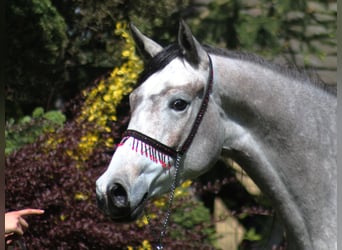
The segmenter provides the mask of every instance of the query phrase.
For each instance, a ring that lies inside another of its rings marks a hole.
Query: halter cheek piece
[[[205,113],[209,102],[209,98],[212,91],[213,81],[213,71],[212,62],[210,57],[208,54],[209,62],[209,73],[206,92],[202,101],[200,109],[193,124],[190,132],[187,138],[184,142],[182,146],[177,150],[166,145],[138,131],[130,129],[126,130],[121,141],[118,146],[123,145],[128,138],[133,137],[133,142],[132,149],[149,158],[156,163],[160,163],[163,167],[168,169],[171,168],[171,159],[174,159],[178,156],[182,156],[188,151],[195,136]]]
[[[206,92],[202,101],[200,109],[192,126],[191,131],[181,147],[177,150],[166,145],[136,130],[126,130],[122,139],[118,146],[122,146],[129,138],[133,138],[132,149],[138,153],[149,158],[153,161],[162,165],[163,168],[170,169],[172,166],[172,159],[174,159],[174,165],[175,169],[174,176],[174,181],[171,186],[167,212],[155,248],[159,250],[163,249],[162,240],[166,233],[166,230],[171,212],[171,208],[174,197],[175,190],[179,180],[179,170],[183,156],[184,156],[190,147],[193,140],[197,132],[207,108],[209,102],[209,98],[212,91],[213,81],[213,71],[212,62],[210,57],[208,54],[209,62],[209,73]],[[145,210],[146,217],[148,221],[150,220],[148,215]]]

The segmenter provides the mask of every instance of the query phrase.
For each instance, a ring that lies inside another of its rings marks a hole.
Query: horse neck
[[[274,149],[284,151],[288,154],[298,150],[306,152],[322,153],[319,157],[336,159],[336,110],[337,104],[336,97],[311,83],[307,79],[281,73],[276,69],[256,63],[238,59],[233,59],[217,56],[212,56],[214,65],[214,99],[225,115],[224,120],[237,125],[244,132],[259,140],[263,146],[272,145],[272,148],[280,143],[281,147]]]
[[[296,249],[316,249],[316,245],[329,243],[319,243],[326,240],[330,242],[334,239],[322,239],[320,233],[322,226],[327,231],[331,231],[330,237],[334,238],[333,233],[335,227],[336,169],[336,132],[335,117],[336,99],[319,89],[307,83],[301,83],[298,78],[279,73],[271,68],[260,64],[243,60],[213,56],[215,86],[214,93],[216,103],[221,107],[226,130],[226,141],[224,147],[228,156],[240,164],[261,189],[273,201],[274,206],[281,216],[287,229],[288,236],[294,243]],[[324,245],[325,249],[330,249],[331,245]],[[314,242],[309,239],[316,238]]]

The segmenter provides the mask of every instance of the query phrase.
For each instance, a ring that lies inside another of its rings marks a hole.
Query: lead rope
[[[158,237],[157,243],[155,247],[156,250],[161,250],[164,248],[162,242],[163,238],[165,237],[169,220],[171,213],[172,204],[174,199],[175,190],[178,184],[179,180],[179,175],[181,162],[183,154],[177,154],[175,162],[175,167],[174,180],[172,184],[170,189],[170,193],[168,203],[167,212],[163,223],[162,228]],[[150,225],[150,218],[145,208],[145,216],[147,219],[148,224]],[[156,238],[157,238],[157,233],[153,229],[151,226],[150,229]]]

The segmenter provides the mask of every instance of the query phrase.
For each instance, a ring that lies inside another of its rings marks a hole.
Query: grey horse
[[[167,192],[174,181],[176,156],[181,154],[180,181],[196,177],[210,169],[220,157],[229,157],[239,164],[270,199],[285,226],[288,245],[288,249],[301,250],[328,250],[337,249],[337,204],[336,158],[337,150],[336,113],[336,94],[325,90],[323,86],[297,71],[277,66],[253,55],[237,52],[233,52],[201,45],[194,37],[186,24],[181,21],[177,43],[163,47],[141,33],[136,27],[132,26],[132,32],[137,46],[147,63],[139,81],[139,85],[130,96],[130,103],[132,115],[128,127],[128,132],[114,154],[107,171],[97,180],[96,189],[100,209],[115,221],[122,222],[133,221],[141,215],[148,199]]]

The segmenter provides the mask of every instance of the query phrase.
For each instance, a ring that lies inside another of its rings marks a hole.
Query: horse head
[[[213,97],[214,93],[211,89],[213,82],[213,72],[210,58],[205,50],[194,37],[186,24],[181,21],[178,36],[178,42],[164,48],[140,32],[134,25],[130,26],[137,47],[145,62],[145,69],[139,77],[139,86],[130,95],[131,118],[127,131],[112,158],[107,170],[96,182],[96,188],[98,203],[101,210],[115,221],[120,222],[128,222],[137,219],[141,214],[148,199],[162,194],[168,191],[174,180],[176,156],[181,154],[180,181],[199,176],[215,163],[221,152],[225,130],[219,120],[222,113]]]

